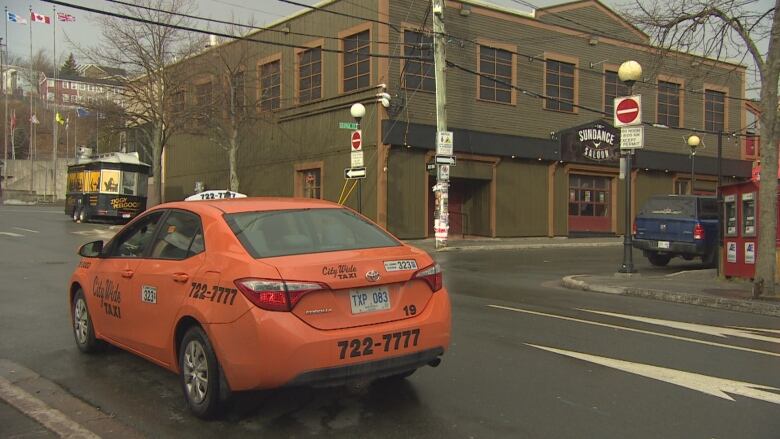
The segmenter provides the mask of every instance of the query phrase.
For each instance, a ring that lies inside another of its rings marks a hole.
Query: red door
[[[458,179],[451,179],[449,187],[448,196],[449,224],[449,236],[462,236],[463,232],[463,219],[464,215],[463,208],[463,203],[465,188],[465,181]],[[435,204],[435,197],[432,191],[428,198],[428,212],[429,216],[428,233],[429,236],[434,236],[433,224]],[[436,183],[436,179],[429,175],[428,184],[428,191]]]
[[[609,177],[587,175],[569,174],[569,199],[568,218],[569,232],[584,232],[607,233],[612,232],[612,209],[610,185],[611,181]]]

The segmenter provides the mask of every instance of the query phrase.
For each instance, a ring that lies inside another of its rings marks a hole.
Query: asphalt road
[[[146,361],[114,348],[96,356],[81,355],[73,343],[66,300],[66,282],[78,259],[74,252],[79,244],[111,235],[108,225],[74,224],[58,209],[0,206],[0,358],[24,365],[147,437],[326,437],[355,438],[778,438],[780,421],[780,319],[635,298],[566,290],[557,286],[561,275],[614,272],[621,259],[621,248],[451,252],[437,253],[453,303],[453,345],[438,368],[423,368],[401,385],[376,384],[361,388],[288,389],[239,395],[222,421],[203,422],[188,415],[176,376]],[[679,260],[660,270],[635,255],[639,271],[668,272],[699,267]],[[18,431],[20,427],[0,422],[0,436]],[[8,419],[10,407],[0,404],[0,420]]]

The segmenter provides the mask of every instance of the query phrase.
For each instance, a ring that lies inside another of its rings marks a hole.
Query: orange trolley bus
[[[109,153],[86,159],[81,159],[75,164],[68,166],[67,187],[65,211],[75,222],[85,222],[94,219],[100,219],[128,221],[146,209],[149,170],[150,166],[140,161],[137,153]]]

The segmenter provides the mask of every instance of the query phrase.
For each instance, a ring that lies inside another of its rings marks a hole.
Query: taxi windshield
[[[397,246],[401,245],[397,240],[378,227],[346,209],[319,209],[308,209],[283,210],[226,214],[225,218],[231,229],[245,248],[254,258],[258,258],[346,250]]]

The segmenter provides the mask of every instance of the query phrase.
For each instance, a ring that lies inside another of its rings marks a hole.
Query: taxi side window
[[[173,210],[168,216],[162,226],[156,240],[152,246],[150,258],[159,259],[182,260],[196,254],[201,253],[204,249],[202,229],[200,220],[197,215],[185,211]]]
[[[116,237],[108,251],[108,257],[124,257],[137,258],[142,257],[153,237],[157,226],[162,216],[162,211],[152,213],[141,219],[120,235]]]

